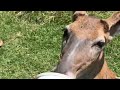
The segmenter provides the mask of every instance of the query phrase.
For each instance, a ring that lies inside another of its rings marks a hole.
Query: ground
[[[71,17],[72,13],[67,11],[61,11],[56,12],[51,11],[45,12],[46,11],[38,12],[20,12],[22,13],[16,12],[9,12],[1,11],[0,14],[0,40],[4,41],[2,46],[0,46],[0,78],[5,79],[14,79],[12,78],[19,79],[26,79],[33,78],[40,73],[52,70],[56,65],[59,59],[62,37],[63,32],[62,29],[71,22]],[[106,46],[105,53],[105,57],[107,61],[110,68],[120,76],[120,36],[119,36],[115,38],[114,38],[112,42],[111,42]],[[113,12],[100,11],[94,12],[90,11],[92,12],[87,12],[90,14],[100,18],[106,18],[110,16]]]

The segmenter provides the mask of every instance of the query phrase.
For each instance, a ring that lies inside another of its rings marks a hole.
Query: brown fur
[[[70,28],[72,31],[72,32],[76,34],[76,36],[85,39],[83,38],[93,39],[97,38],[99,36],[104,36],[105,35],[103,30],[104,30],[102,26],[103,25],[100,21],[99,19],[91,18],[93,17],[84,16],[79,18],[78,17],[77,21],[73,22],[75,23],[70,24]]]

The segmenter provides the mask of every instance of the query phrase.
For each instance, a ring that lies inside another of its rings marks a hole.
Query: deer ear
[[[108,22],[110,35],[111,36],[113,37],[120,34],[120,11],[116,11],[118,12],[113,13],[113,15],[107,19],[106,20],[107,24]]]
[[[73,21],[75,21],[79,16],[83,16],[88,15],[86,11],[75,11],[73,15]]]

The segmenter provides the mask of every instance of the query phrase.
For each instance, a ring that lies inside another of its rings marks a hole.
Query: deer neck
[[[109,68],[105,59],[104,58],[104,52],[102,51],[99,56],[97,60],[95,61],[97,62],[95,62],[91,65],[88,67],[87,68],[85,72],[88,72],[86,73],[85,74],[83,70],[84,75],[83,73],[82,76],[76,78],[81,79],[116,79],[116,74],[111,70]]]

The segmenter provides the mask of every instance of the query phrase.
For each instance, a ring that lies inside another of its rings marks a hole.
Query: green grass
[[[34,78],[37,74],[48,71],[52,70],[56,65],[59,59],[61,45],[63,30],[62,32],[63,27],[70,23],[71,21],[71,12],[64,11],[58,12],[57,11],[51,12],[53,11],[45,12],[46,11],[38,12],[24,12],[18,16],[16,12],[5,12],[1,11],[0,14],[0,39],[4,40],[4,44],[0,49],[0,78],[11,79],[15,78],[20,79],[25,79]],[[119,77],[120,75],[120,61],[119,63],[120,57],[120,45],[120,37],[117,37],[106,47],[105,52],[106,56],[105,56],[108,62],[110,68],[116,72]],[[100,18],[105,18],[109,17],[112,13],[113,12],[103,12],[105,11],[99,12],[101,11],[95,12],[88,12],[89,14],[94,15]]]

